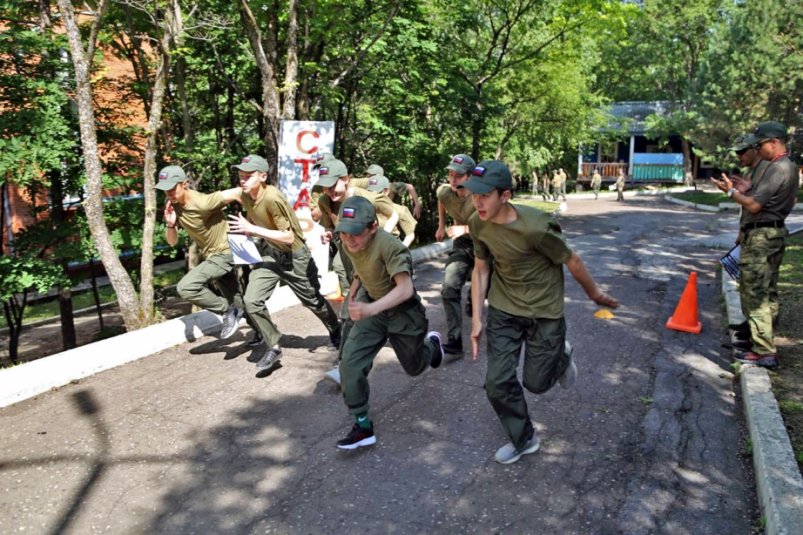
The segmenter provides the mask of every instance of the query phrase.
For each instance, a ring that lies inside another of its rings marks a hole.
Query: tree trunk
[[[98,317],[99,327],[101,331],[104,329],[104,323],[102,311],[102,307],[98,290],[94,259],[90,258],[89,262],[92,293],[95,304]]]
[[[283,88],[284,99],[282,115],[282,119],[287,120],[295,119],[295,115],[298,68],[297,36],[298,32],[298,9],[297,0],[289,0],[288,8],[286,65]]]
[[[691,173],[692,169],[691,152],[689,143],[685,136],[681,138],[681,144],[684,161],[684,178],[686,175],[686,173]],[[696,181],[693,179],[691,180],[695,190],[697,189],[696,185]]]
[[[10,361],[15,364],[19,362],[18,347],[19,349],[19,340],[21,333],[24,309],[27,303],[27,292],[23,292],[22,305],[18,303],[16,296],[12,296],[3,302],[5,316],[9,332],[9,344],[8,348]]]
[[[474,114],[472,118],[471,125],[472,144],[471,145],[471,155],[474,160],[478,162],[480,161],[481,138],[482,133],[483,117],[482,92],[482,85],[479,85],[474,88],[474,96],[476,100]]]
[[[86,176],[86,195],[84,207],[93,241],[116,294],[125,326],[129,331],[141,327],[139,304],[134,286],[114,247],[104,218],[102,198],[102,173],[95,124],[95,118],[90,79],[90,65],[88,60],[94,52],[94,40],[97,35],[97,27],[93,27],[90,37],[88,49],[84,49],[71,0],[57,0],[60,10],[69,44],[75,75],[75,96],[77,100],[80,130]],[[105,10],[106,2],[102,1],[99,7],[99,17]]]
[[[63,350],[71,349],[77,346],[73,309],[71,287],[58,286],[58,297],[62,343]],[[51,204],[50,222],[51,230],[54,234],[56,240],[60,240],[59,229],[64,221],[63,200],[64,196],[60,170],[49,171]],[[60,264],[65,275],[68,275],[68,263],[65,259]]]
[[[261,75],[262,103],[262,113],[265,123],[264,143],[265,157],[270,163],[278,160],[278,145],[280,110],[279,103],[280,97],[274,67],[269,60],[262,43],[262,37],[256,20],[251,10],[247,0],[240,0],[239,9],[244,28],[247,35]],[[269,179],[275,183],[276,173],[276,168],[274,164]]]
[[[143,231],[140,271],[140,307],[142,324],[146,325],[154,322],[154,290],[153,285],[154,235],[156,216],[156,193],[154,189],[154,176],[156,172],[156,156],[158,148],[158,137],[161,127],[163,107],[170,67],[170,54],[175,43],[174,34],[180,23],[181,12],[177,0],[172,0],[169,9],[165,10],[159,50],[159,59],[151,95],[147,137],[144,158],[143,196],[145,213]]]
[[[61,323],[62,349],[66,350],[77,347],[76,334],[74,320],[74,313],[71,289],[70,287],[59,287],[58,292],[58,298]]]

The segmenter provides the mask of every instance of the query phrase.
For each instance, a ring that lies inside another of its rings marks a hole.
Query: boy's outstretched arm
[[[611,308],[617,308],[620,304],[618,300],[606,294],[600,289],[587,269],[582,259],[576,252],[572,252],[571,256],[566,263],[567,268],[573,277],[581,286],[592,301],[601,306],[607,306]]]
[[[472,324],[471,339],[472,343],[473,359],[476,360],[478,356],[480,337],[483,329],[482,314],[483,309],[488,286],[490,270],[487,260],[475,258],[475,262],[471,280],[472,314]]]

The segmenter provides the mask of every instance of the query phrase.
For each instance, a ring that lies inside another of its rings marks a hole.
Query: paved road
[[[325,348],[326,332],[310,312],[297,306],[276,316],[286,334],[284,366],[267,378],[257,379],[241,345],[248,330],[226,342],[207,337],[0,410],[0,515],[4,533],[618,533],[750,533],[759,520],[752,475],[726,352],[719,345],[726,339],[715,270],[718,253],[701,238],[735,225],[735,215],[698,213],[650,197],[619,202],[574,200],[560,222],[600,282],[624,303],[612,321],[593,318],[596,309],[575,282],[567,282],[567,317],[580,375],[576,387],[527,398],[543,445],[538,453],[506,467],[493,462],[493,452],[506,441],[482,390],[485,358],[458,360],[414,378],[406,377],[388,347],[381,352],[370,379],[378,445],[351,453],[338,452],[333,445],[351,425],[339,393],[321,377],[334,358]],[[692,270],[698,271],[702,334],[695,336],[664,329]],[[434,261],[419,267],[415,280],[435,329],[444,327],[438,292],[443,262]]]

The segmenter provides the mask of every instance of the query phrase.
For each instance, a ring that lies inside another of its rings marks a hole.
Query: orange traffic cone
[[[698,316],[697,287],[697,276],[696,272],[691,272],[686,286],[674,313],[669,319],[666,324],[667,328],[679,331],[697,334],[701,332],[702,326]]]

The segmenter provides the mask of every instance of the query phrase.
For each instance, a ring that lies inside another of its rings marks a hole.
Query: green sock
[[[357,415],[355,419],[357,424],[357,425],[363,429],[370,429],[372,426],[372,422],[368,417],[367,413],[363,413],[365,414]]]

